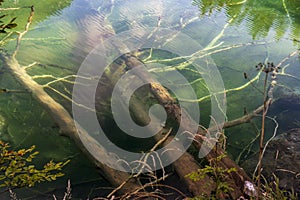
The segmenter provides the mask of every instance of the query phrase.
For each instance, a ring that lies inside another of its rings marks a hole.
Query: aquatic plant
[[[294,191],[287,191],[279,187],[279,181],[278,176],[277,178],[275,174],[273,174],[274,181],[268,181],[263,177],[265,183],[262,185],[263,191],[264,189],[263,195],[265,199],[269,200],[298,200],[297,194],[294,193]]]
[[[16,27],[17,25],[17,24],[13,22],[16,20],[16,17],[13,18],[7,23],[6,24],[2,21],[0,21],[1,25],[0,23],[0,33],[6,33],[6,30],[4,29],[11,29]],[[7,15],[1,15],[0,18],[1,19],[5,17]]]
[[[262,96],[263,94],[263,107],[262,112],[261,129],[259,147],[259,154],[258,163],[254,173],[257,171],[257,178],[256,176],[258,188],[259,190],[261,187],[261,179],[262,165],[263,155],[268,143],[270,140],[265,144],[264,145],[265,129],[265,120],[267,116],[268,109],[273,100],[273,92],[274,88],[277,84],[277,74],[279,74],[279,71],[284,62],[291,58],[299,53],[299,49],[290,54],[275,66],[273,62],[260,63],[254,67],[259,71],[265,73]],[[271,78],[269,86],[268,84],[268,79],[271,74]],[[275,132],[274,137],[276,134],[277,128],[273,131]],[[245,78],[248,76],[244,74]],[[280,74],[284,75],[284,72]]]
[[[0,141],[0,187],[6,187],[0,193],[6,192],[10,189],[18,188],[23,187],[33,187],[37,183],[48,181],[53,181],[60,177],[61,177],[65,174],[61,172],[63,168],[69,161],[55,163],[53,160],[45,164],[42,169],[37,169],[35,165],[31,163],[39,152],[35,151],[34,152],[35,146],[31,146],[31,147],[27,149],[11,150],[9,144],[2,141]]]
[[[225,169],[216,165],[216,162],[220,162],[221,159],[228,156],[224,154],[219,156],[212,160],[211,161],[210,165],[207,165],[204,167],[195,172],[185,175],[188,177],[192,180],[194,181],[198,181],[202,179],[207,175],[213,178],[216,184],[215,186],[214,193],[216,194],[211,194],[210,198],[222,198],[222,199],[229,195],[227,194],[233,190],[228,181],[228,175],[229,177],[232,172],[237,172],[236,168],[225,168]],[[208,197],[204,195],[202,196],[196,198],[196,199],[200,198],[208,198]],[[202,186],[205,187],[207,186]]]

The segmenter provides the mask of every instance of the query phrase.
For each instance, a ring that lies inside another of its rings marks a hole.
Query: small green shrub
[[[61,171],[62,169],[69,161],[56,163],[52,161],[49,162],[44,165],[43,169],[36,169],[35,165],[30,164],[35,157],[39,153],[35,150],[34,152],[35,146],[33,146],[28,149],[22,149],[15,151],[10,149],[9,144],[2,141],[0,141],[0,187],[14,188],[21,187],[31,187],[40,182],[47,181],[53,181],[60,177],[64,175]]]
[[[198,181],[202,179],[206,176],[212,177],[214,180],[216,184],[215,193],[216,198],[222,194],[226,194],[233,190],[227,182],[226,179],[230,173],[237,171],[235,170],[237,169],[233,168],[225,169],[220,167],[214,166],[212,163],[211,167],[210,165],[206,165],[205,167],[198,170],[187,175],[185,176],[191,179],[193,181]],[[219,161],[227,155],[221,155],[214,159],[213,163],[217,162]],[[215,199],[215,197],[210,197],[210,199]],[[201,197],[199,197],[195,199],[201,199]]]

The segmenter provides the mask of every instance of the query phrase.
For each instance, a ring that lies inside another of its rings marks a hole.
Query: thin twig
[[[12,55],[13,59],[15,57],[18,52],[20,47],[20,43],[22,39],[23,36],[27,33],[32,22],[32,21],[34,14],[34,7],[33,5],[29,8],[31,8],[30,16],[28,18],[27,22],[25,26],[25,28],[23,32],[17,32],[18,35],[16,48],[13,54]]]
[[[160,145],[167,139],[170,134],[172,130],[172,127],[165,135],[165,136],[156,143],[145,156],[143,160],[143,163],[146,164],[147,161],[151,153],[155,152],[155,151],[159,145]],[[132,177],[137,177],[143,172],[144,166],[146,165],[143,165],[137,174],[136,174]]]
[[[17,7],[13,8],[0,8],[0,11],[5,11],[14,10],[18,10],[22,8],[23,7]]]
[[[2,46],[9,37],[10,39],[10,36],[15,32],[9,32],[0,42],[0,46]]]
[[[279,128],[279,125],[275,118],[273,118],[266,116],[266,118],[271,119],[275,124],[276,125],[274,129],[272,137],[267,141],[263,148],[262,153],[262,158],[260,159],[259,160],[258,164],[257,164],[255,169],[253,173],[253,177],[254,177],[257,171],[258,169],[259,171],[259,167],[262,163],[262,159],[268,145],[270,141],[274,139],[276,137],[278,126]]]
[[[159,145],[161,145],[167,138],[170,134],[172,130],[173,129],[170,129],[163,138],[156,143],[144,157],[143,160],[138,161],[134,161],[137,162],[142,163],[142,166],[138,173],[130,177],[116,188],[109,194],[108,193],[107,198],[111,198],[113,195],[114,194],[124,186],[131,178],[135,178],[139,176],[143,171],[147,165],[147,161],[151,153],[153,153]],[[164,176],[163,175],[162,180],[164,180],[166,176]],[[151,170],[151,168],[148,164],[148,168],[150,168]]]
[[[258,170],[257,180],[258,182],[258,190],[260,190],[260,179],[262,168],[262,164],[263,152],[264,146],[263,141],[264,143],[265,124],[265,120],[267,112],[267,111],[269,104],[267,104],[267,86],[268,74],[266,71],[264,83],[263,102],[263,107],[262,118],[261,125],[262,123],[261,131],[259,147],[259,153]]]
[[[11,200],[18,200],[16,193],[14,192],[9,188],[9,191]]]
[[[71,183],[69,178],[68,183],[66,189],[65,196],[64,194],[63,200],[71,200],[72,198],[71,189],[72,191],[71,187]]]
[[[182,196],[182,197],[187,198],[186,194],[185,194],[178,189],[174,187],[167,185],[160,184],[156,184],[152,186],[162,187],[165,187],[175,191]]]
[[[163,180],[164,180],[165,177],[162,177],[152,182],[147,183],[142,186],[136,190],[129,194],[125,196],[127,199],[136,194],[140,191],[143,190],[148,187],[155,185],[155,183],[159,182]],[[169,175],[166,175],[167,178]]]

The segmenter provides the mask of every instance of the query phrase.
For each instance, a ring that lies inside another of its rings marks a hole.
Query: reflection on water
[[[209,0],[194,0],[192,5],[188,0],[156,0],[152,1],[138,0],[93,1],[83,0],[75,0],[71,2],[65,1],[52,2],[46,1],[39,1],[36,11],[35,22],[24,38],[17,57],[21,64],[27,65],[37,62],[28,71],[41,85],[53,80],[53,77],[68,77],[66,82],[56,82],[51,85],[55,90],[49,88],[47,90],[53,97],[71,111],[71,104],[67,99],[71,97],[74,76],[85,56],[98,44],[102,42],[99,38],[108,38],[113,34],[111,28],[116,33],[140,27],[155,27],[159,26],[183,32],[201,44],[213,59],[221,73],[227,92],[228,119],[232,119],[242,116],[245,109],[250,111],[261,105],[262,97],[243,77],[243,72],[247,73],[250,79],[255,79],[253,83],[258,88],[262,88],[262,79],[257,77],[256,65],[261,62],[269,61],[278,63],[291,53],[300,47],[300,1],[272,1],[240,0],[236,1],[222,0],[215,1]],[[0,136],[10,141],[16,145],[25,146],[36,144],[45,159],[63,159],[69,157],[73,157],[75,167],[69,169],[77,175],[69,174],[75,183],[80,184],[81,180],[87,181],[84,177],[91,178],[96,176],[96,170],[80,156],[73,143],[56,135],[58,131],[45,111],[27,94],[0,94],[0,117]],[[278,75],[278,88],[299,95],[300,87],[300,65],[299,58],[295,57],[285,63],[284,68]],[[245,146],[256,134],[253,123],[227,130],[229,145],[232,149],[232,155],[237,156],[241,147]],[[178,69],[182,73],[190,77],[193,86],[200,98],[207,93],[202,82],[197,81],[200,77],[189,69]],[[4,69],[4,73],[0,75],[1,87],[12,89],[22,89]],[[210,101],[198,101],[201,108],[201,118],[205,124],[209,118]],[[4,47],[10,52],[16,47],[13,40]],[[20,11],[22,19],[27,19],[28,11]],[[61,10],[54,12],[53,5],[60,5]],[[64,97],[57,94],[56,90],[65,93]],[[280,97],[283,93],[277,90],[276,98]],[[38,75],[50,75],[46,78],[38,78]],[[274,126],[270,123],[269,137]],[[64,188],[65,181],[57,182]],[[160,69],[150,69],[158,73]],[[46,16],[40,16],[44,10]],[[28,2],[20,2],[23,6]]]
[[[235,19],[234,20],[233,24],[238,25],[245,22],[245,26],[249,29],[249,34],[255,39],[263,38],[267,36],[270,31],[274,31],[276,34],[276,39],[282,39],[288,32],[290,39],[294,39],[299,41],[300,35],[300,2],[295,0],[293,1],[276,1],[268,0],[264,1],[248,0],[239,0],[235,1],[229,0],[194,0],[193,4],[198,6],[200,11],[202,15],[207,14],[211,14],[215,11],[220,11],[225,10],[227,17]]]

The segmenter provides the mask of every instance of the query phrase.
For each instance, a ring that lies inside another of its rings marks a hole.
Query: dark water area
[[[13,7],[35,6],[35,14],[29,30],[24,37],[16,58],[24,66],[32,65],[27,71],[35,81],[44,86],[48,94],[72,113],[72,92],[77,72],[84,60],[98,44],[102,44],[114,34],[120,35],[127,31],[148,29],[155,33],[157,27],[174,30],[174,36],[167,35],[171,41],[179,32],[192,39],[201,49],[194,49],[194,44],[185,40],[172,44],[182,53],[195,50],[195,54],[187,55],[180,60],[172,60],[176,53],[159,50],[151,52],[147,49],[140,52],[140,58],[149,66],[148,71],[158,79],[165,79],[168,84],[178,88],[178,101],[182,101],[187,108],[194,103],[199,106],[200,124],[207,126],[211,123],[212,102],[216,101],[213,96],[226,96],[226,106],[219,110],[222,116],[228,121],[238,118],[262,105],[263,97],[262,93],[264,78],[254,67],[259,63],[272,62],[276,65],[282,63],[276,79],[277,83],[273,93],[274,101],[268,113],[266,133],[266,141],[273,135],[275,125],[272,119],[276,119],[279,125],[277,135],[300,126],[300,65],[299,52],[289,58],[290,54],[300,48],[300,2],[295,0],[291,1],[221,0],[216,1],[208,0],[181,1],[177,0],[154,1],[135,0],[95,1],[79,0],[17,1],[7,0],[0,6],[4,8]],[[76,146],[72,140],[59,135],[59,130],[47,112],[15,79],[1,62],[0,69],[0,88],[24,91],[17,93],[0,93],[0,139],[10,143],[13,148],[27,148],[34,144],[40,153],[35,162],[39,167],[49,160],[60,161],[71,160],[64,170],[65,176],[52,183],[43,183],[33,188],[16,189],[20,199],[52,199],[52,194],[62,197],[69,178],[72,184],[73,199],[85,199],[105,195],[111,190],[111,186],[104,179],[96,168]],[[226,129],[227,147],[230,157],[241,163],[258,151],[258,142],[257,135],[260,129],[261,116],[257,116],[249,123]],[[128,150],[139,152],[152,147],[155,142],[151,139],[133,139],[123,133],[113,120],[110,108],[102,106],[110,103],[110,93],[98,88],[98,95],[101,100],[98,111],[98,119],[111,139]],[[226,92],[220,91],[213,94],[207,79],[203,79],[204,71],[199,72],[193,65],[185,65],[183,59],[200,59],[202,64],[206,62],[216,67],[218,74],[210,76],[211,83],[220,76]],[[18,16],[16,31],[23,31],[30,10],[23,8],[11,11],[0,11],[11,17]],[[16,46],[16,35],[12,35],[9,41],[0,45],[4,52],[12,53]],[[148,96],[141,88],[139,100],[146,102],[144,106],[148,109],[154,104],[153,96]],[[193,100],[186,90],[186,84],[192,87],[197,97]],[[188,82],[183,81],[169,72],[179,71]],[[135,32],[133,40],[142,41],[143,33]],[[8,193],[0,194],[0,199],[8,199]],[[0,41],[6,36],[0,34]],[[268,85],[273,80],[269,76]],[[105,72],[113,77],[114,73]],[[243,77],[247,73],[247,80]]]

